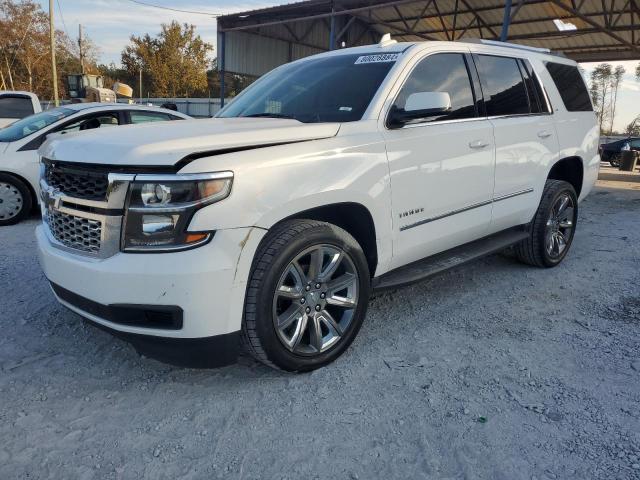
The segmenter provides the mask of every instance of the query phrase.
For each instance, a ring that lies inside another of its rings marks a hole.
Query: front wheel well
[[[371,276],[374,275],[378,262],[375,226],[372,216],[368,209],[361,204],[346,202],[326,205],[302,211],[288,217],[282,220],[301,219],[307,219],[325,222],[333,224],[343,229],[353,236],[361,247],[366,257]]]
[[[548,174],[548,179],[561,180],[568,182],[573,186],[577,196],[579,197],[583,185],[584,169],[582,159],[576,156],[564,158],[555,163]]]

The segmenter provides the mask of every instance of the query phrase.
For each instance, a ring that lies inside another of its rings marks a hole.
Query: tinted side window
[[[531,113],[540,113],[541,111],[540,103],[538,99],[537,93],[533,85],[533,80],[524,65],[523,60],[518,60],[518,64],[520,68],[522,76],[523,76],[529,100],[530,109]]]
[[[173,118],[169,115],[164,113],[156,112],[130,112],[131,123],[135,124],[151,122],[160,121],[167,121]]]
[[[577,66],[566,65],[552,62],[547,62],[546,67],[553,81],[559,92],[565,106],[568,111],[591,111],[593,110],[589,94],[583,79],[577,67]]]
[[[516,59],[512,58],[484,55],[477,55],[478,68],[483,90],[487,112],[487,116],[494,116],[524,114],[528,114],[530,110],[526,89]]]
[[[523,64],[528,75],[531,80],[532,86],[539,103],[541,112],[547,113],[551,112],[546,94],[541,84],[539,78],[535,74],[531,65],[529,61],[521,59],[521,64]],[[529,87],[529,84],[526,85]]]
[[[450,53],[431,55],[420,62],[407,79],[394,103],[394,107],[403,111],[408,97],[413,93],[428,92],[445,92],[449,94],[451,101],[451,110],[445,114],[422,119],[420,121],[429,121],[455,119],[476,117],[476,104],[464,56],[463,54]]]
[[[98,128],[110,127],[119,125],[119,118],[117,112],[104,112],[106,113],[101,113],[83,116],[75,121],[60,128],[54,131],[64,133],[88,130]]]
[[[0,118],[12,118],[21,119],[34,113],[32,102],[30,98],[18,96],[2,96],[0,99]]]

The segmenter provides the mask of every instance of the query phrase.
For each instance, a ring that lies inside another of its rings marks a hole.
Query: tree
[[[52,84],[49,30],[49,17],[34,0],[0,0],[0,70],[0,82],[4,81],[4,88],[28,90],[37,94],[41,99],[52,99]],[[66,91],[64,81],[67,74],[80,72],[77,44],[61,31],[55,30],[55,44],[58,73],[58,89],[63,96]],[[86,39],[84,51],[88,61],[88,71],[94,70],[97,50],[90,39]]]
[[[619,85],[626,71],[623,66],[619,65],[618,64],[612,74],[611,81],[611,109],[610,118],[610,133],[613,129],[615,117],[618,91]]]
[[[141,37],[130,36],[131,44],[126,47],[122,53],[122,63],[129,76],[137,78],[138,74],[142,70],[145,82],[155,97],[170,97],[185,96],[197,94],[207,94],[207,66],[211,63],[208,56],[213,49],[212,45],[203,41],[200,36],[195,33],[195,26],[186,24],[182,25],[173,20],[170,24],[163,24],[159,35],[153,39],[148,33]]]
[[[611,81],[613,73],[611,64],[606,63],[602,63],[595,68],[591,75],[591,83],[590,90],[593,102],[596,109],[599,124],[600,132],[603,133],[603,125],[609,111],[609,97],[611,86]]]
[[[631,122],[627,125],[625,132],[628,136],[640,136],[640,116],[636,118]]]

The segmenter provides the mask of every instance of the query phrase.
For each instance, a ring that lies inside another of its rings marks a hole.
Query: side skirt
[[[372,286],[375,291],[390,289],[417,282],[442,272],[507,248],[527,238],[529,234],[527,229],[528,225],[520,225],[453,248],[393,270],[373,279]]]

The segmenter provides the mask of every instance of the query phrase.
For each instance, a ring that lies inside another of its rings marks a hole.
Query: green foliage
[[[195,26],[186,24],[182,25],[174,21],[169,24],[162,25],[160,34],[156,37],[151,37],[148,33],[141,37],[134,36],[130,37],[131,44],[126,47],[122,53],[122,63],[129,79],[138,77],[141,69],[143,74],[143,82],[146,87],[145,96],[164,97],[169,97],[207,95],[208,86],[207,77],[207,68],[211,62],[207,56],[213,51],[213,46],[205,42],[195,32]],[[133,84],[137,86],[137,79]]]
[[[49,31],[49,15],[42,10],[40,5],[32,0],[0,0],[0,82],[0,88],[32,91],[42,99],[52,99],[52,82]],[[64,82],[67,74],[80,72],[78,45],[62,31],[56,30],[55,37],[56,58],[58,71],[58,90],[62,96],[66,93]],[[98,51],[88,38],[84,50],[90,72],[95,69],[95,59]]]

